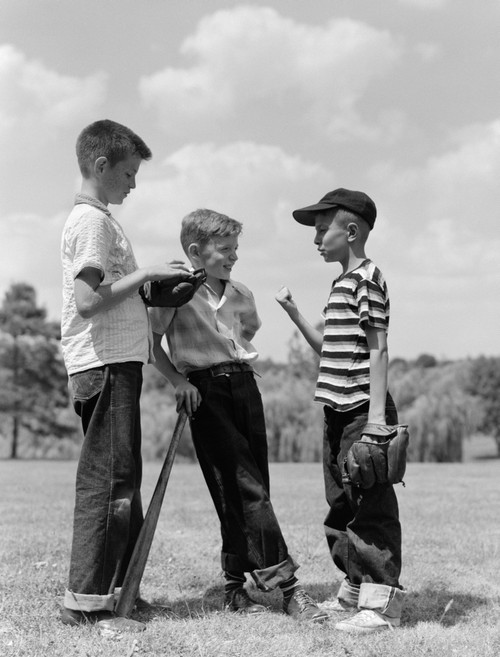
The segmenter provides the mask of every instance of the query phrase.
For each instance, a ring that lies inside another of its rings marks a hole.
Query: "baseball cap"
[[[362,192],[340,188],[328,193],[320,199],[319,203],[293,211],[293,216],[296,221],[304,225],[311,226],[315,226],[315,216],[318,212],[331,209],[335,207],[342,207],[356,214],[365,220],[371,229],[373,228],[377,213],[376,206],[371,198]]]

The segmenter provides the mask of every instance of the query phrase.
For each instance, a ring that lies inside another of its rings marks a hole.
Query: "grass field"
[[[247,618],[222,611],[222,581],[220,575],[218,523],[197,465],[175,464],[142,586],[143,598],[170,603],[174,612],[169,618],[149,618],[146,631],[140,635],[102,636],[96,628],[67,628],[57,618],[67,578],[76,462],[0,461],[0,657],[20,656],[33,657],[129,657],[136,656],[252,657],[260,654],[272,657],[302,657],[326,655],[344,657],[400,656],[413,657],[424,655],[490,657],[500,655],[500,460],[487,457],[462,464],[409,464],[405,487],[397,486],[403,527],[404,545],[402,584],[409,590],[401,629],[361,639],[334,632],[334,621],[318,627],[297,623],[280,613],[280,595],[254,595],[272,607],[268,613]],[[272,496],[291,553],[301,564],[299,575],[311,594],[321,601],[337,588],[341,577],[331,564],[321,528],[325,511],[320,464],[275,464],[271,466]],[[154,488],[160,464],[145,464],[144,496],[146,504]]]

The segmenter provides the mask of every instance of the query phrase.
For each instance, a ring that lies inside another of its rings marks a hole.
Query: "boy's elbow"
[[[77,307],[77,311],[80,316],[84,319],[89,319],[93,317],[96,313],[95,309],[90,305],[84,304],[78,304]]]

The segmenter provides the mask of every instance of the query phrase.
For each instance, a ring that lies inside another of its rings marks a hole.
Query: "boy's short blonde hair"
[[[188,249],[190,244],[195,243],[202,245],[206,244],[212,239],[216,237],[226,237],[236,235],[240,235],[242,231],[242,223],[223,214],[207,209],[198,209],[185,216],[182,221],[180,239],[184,251],[188,255]]]

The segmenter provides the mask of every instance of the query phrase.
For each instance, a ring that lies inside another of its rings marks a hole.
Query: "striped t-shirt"
[[[388,330],[390,305],[386,283],[381,271],[367,258],[355,269],[336,279],[333,283],[327,306],[324,311],[325,322],[321,357],[315,397],[315,401],[328,405],[338,411],[347,411],[353,409],[369,400],[370,382],[370,356],[365,331],[366,326]]]

